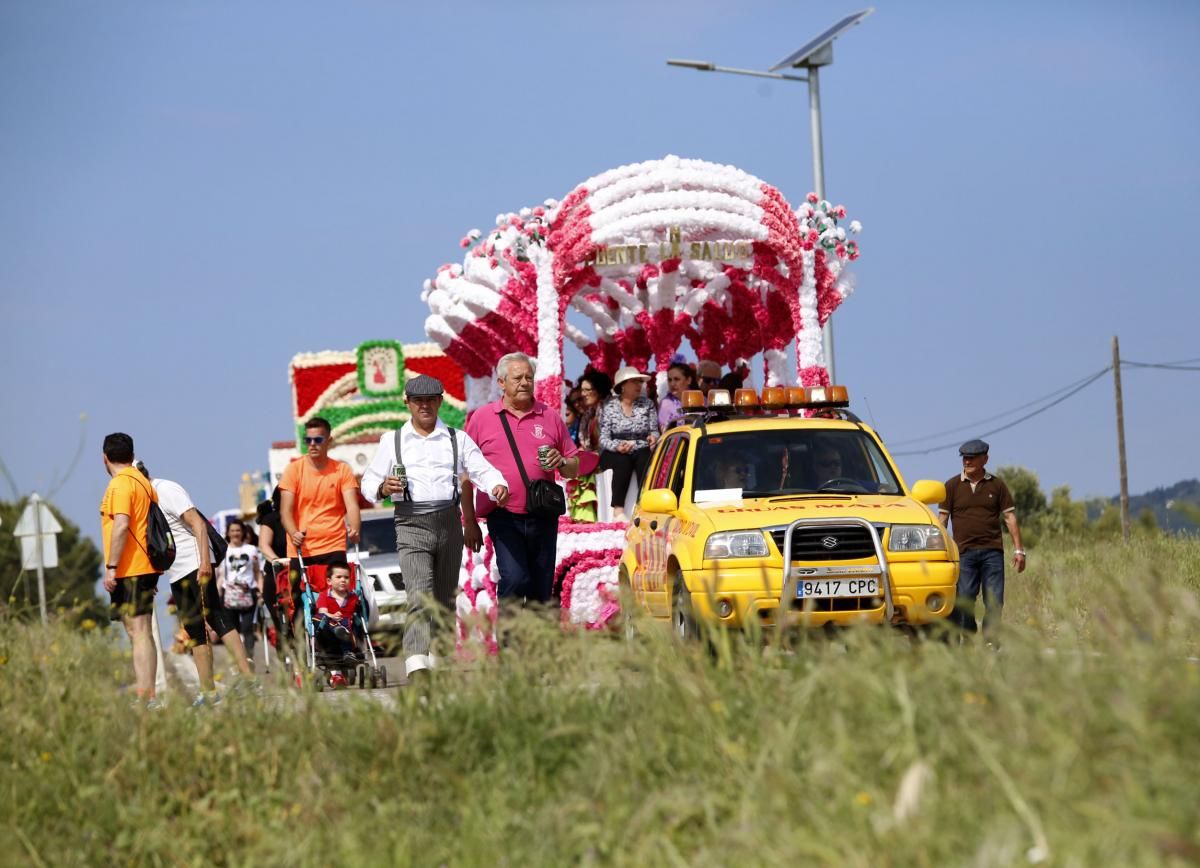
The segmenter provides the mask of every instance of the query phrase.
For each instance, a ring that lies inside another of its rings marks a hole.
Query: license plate
[[[797,598],[827,598],[873,596],[879,596],[879,580],[877,576],[867,578],[847,578],[837,579],[803,580],[797,582]]]

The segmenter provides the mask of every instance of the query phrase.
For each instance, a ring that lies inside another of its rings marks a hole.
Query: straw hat
[[[641,373],[633,366],[624,366],[618,370],[613,379],[613,386],[614,390],[618,389],[624,382],[632,379],[649,380],[649,376]]]

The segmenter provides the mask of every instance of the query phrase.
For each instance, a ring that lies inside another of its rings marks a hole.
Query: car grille
[[[850,560],[876,557],[876,553],[869,531],[863,526],[851,525],[847,526],[797,526],[793,532],[791,560],[804,562]],[[785,529],[775,529],[770,532],[777,549],[782,552],[784,541]],[[826,544],[828,540],[835,540],[833,545]]]
[[[884,604],[883,599],[878,597],[851,597],[849,598],[821,598],[799,599],[792,602],[792,609],[798,611],[825,612],[838,612],[871,611],[881,608]]]
[[[880,597],[856,597],[854,598],[821,598],[799,599],[792,602],[791,609],[795,611],[806,611],[812,613],[854,612],[860,611],[865,612],[874,611],[882,608],[885,601]],[[759,609],[757,614],[763,623],[773,623],[777,613],[776,609],[772,607]]]

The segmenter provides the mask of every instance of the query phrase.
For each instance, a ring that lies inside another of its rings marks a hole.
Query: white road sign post
[[[39,605],[42,624],[47,623],[44,574],[44,568],[52,568],[58,566],[56,535],[62,531],[61,526],[49,508],[41,500],[38,494],[33,493],[13,532],[14,536],[21,540],[22,556],[22,569],[35,568],[37,574]]]

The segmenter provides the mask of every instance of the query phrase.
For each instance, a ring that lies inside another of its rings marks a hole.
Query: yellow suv
[[[908,488],[877,434],[848,411],[844,387],[764,389],[762,404],[752,390],[710,391],[707,403],[699,392],[685,394],[684,407],[695,409],[658,442],[630,524],[620,568],[620,583],[653,617],[670,621],[682,638],[697,636],[700,624],[735,626],[779,624],[781,599],[785,600],[785,623],[811,627],[865,623],[927,624],[947,617],[953,607],[958,569],[958,551],[930,507],[945,499],[944,483],[924,480]]]

